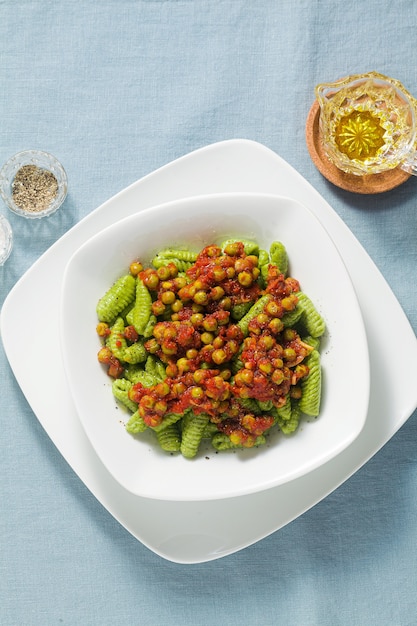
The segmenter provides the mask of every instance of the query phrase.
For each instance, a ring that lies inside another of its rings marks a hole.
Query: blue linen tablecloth
[[[127,185],[176,158],[213,142],[237,137],[253,139],[271,148],[292,165],[324,196],[357,237],[386,278],[416,332],[417,326],[417,182],[414,178],[390,193],[368,196],[347,193],[326,182],[310,160],[304,137],[305,123],[317,83],[351,73],[375,70],[396,78],[417,96],[417,64],[415,57],[417,2],[332,0],[107,0],[95,1],[3,0],[0,4],[0,162],[22,149],[37,148],[51,152],[63,163],[69,177],[69,195],[62,210],[50,219],[30,222],[11,214],[3,204],[0,213],[8,217],[15,235],[12,255],[0,271],[0,305],[21,275],[74,224]],[[5,626],[214,625],[359,626],[412,626],[417,624],[417,416],[415,412],[398,433],[367,464],[331,495],[288,525],[255,545],[211,563],[181,565],[166,561],[139,543],[99,504],[62,457],[40,425],[17,384],[1,346],[0,350],[1,490],[0,623]],[[30,310],[38,303],[27,302],[20,323],[31,325]],[[386,328],[386,338],[396,356],[395,328]]]

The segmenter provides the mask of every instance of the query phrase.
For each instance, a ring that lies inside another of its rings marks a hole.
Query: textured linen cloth
[[[305,123],[317,83],[352,73],[376,70],[398,79],[417,97],[417,62],[415,54],[417,3],[406,0],[263,0],[63,0],[1,0],[0,5],[0,162],[26,147],[47,150],[59,158],[68,172],[69,194],[64,208],[49,220],[27,221],[0,207],[12,225],[15,239],[12,255],[0,271],[0,305],[19,277],[74,224],[124,187],[177,157],[216,141],[238,137],[256,140],[277,152],[311,182],[353,231],[389,282],[415,330],[417,326],[417,182],[414,178],[390,193],[365,197],[343,191],[326,182],[309,159],[304,137]],[[0,623],[5,626],[114,626],[212,626],[216,625],[305,626],[414,626],[417,622],[417,415],[413,415],[392,440],[347,482],[311,510],[266,539],[235,554],[209,563],[187,566],[164,561],[135,539],[102,507],[73,472],[43,430],[21,392],[0,345],[0,507]],[[385,329],[395,359],[395,328]],[[30,324],[30,310],[37,303],[27,303],[21,324]]]

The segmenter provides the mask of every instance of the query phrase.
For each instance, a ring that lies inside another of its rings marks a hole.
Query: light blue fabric
[[[125,186],[176,158],[215,141],[237,137],[254,139],[273,149],[305,176],[340,214],[385,276],[417,331],[417,181],[414,177],[395,191],[375,196],[358,196],[338,189],[323,179],[309,158],[304,137],[305,122],[318,82],[374,69],[399,79],[417,97],[417,63],[416,59],[417,3],[406,0],[207,0],[67,0],[3,0],[0,4],[0,162],[26,147],[48,150],[61,160],[69,176],[69,195],[63,209],[50,220],[28,222],[0,207],[11,223],[16,237],[12,255],[0,272],[0,305],[15,282],[36,259],[75,223]],[[276,626],[414,626],[417,622],[417,415],[362,469],[327,499],[272,536],[234,555],[206,564],[189,566],[173,564],[158,557],[129,535],[90,494],[45,434],[20,391],[0,347],[0,460],[0,623],[5,626],[113,626],[208,626],[221,625]],[[395,328],[385,329],[395,359]],[[30,324],[31,302],[22,314],[22,324]]]

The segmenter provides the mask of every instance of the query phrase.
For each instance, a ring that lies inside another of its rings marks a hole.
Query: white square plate
[[[191,153],[167,165],[138,181],[120,194],[124,200],[122,213],[115,216],[109,200],[77,224],[38,259],[9,293],[1,312],[1,337],[13,372],[38,420],[63,456],[98,501],[136,538],[151,550],[165,559],[180,563],[200,563],[229,555],[250,545],[283,527],[327,496],[371,458],[399,430],[417,407],[417,342],[414,332],[393,292],[367,253],[346,225],[324,199],[300,174],[273,151],[256,142],[236,139],[214,144]],[[135,496],[121,487],[105,468],[94,451],[81,425],[68,386],[61,357],[59,327],[60,299],[50,285],[59,285],[69,258],[86,241],[98,231],[120,219],[155,205],[188,196],[236,191],[285,195],[306,205],[321,221],[336,244],[351,277],[360,305],[367,335],[371,372],[369,408],[364,428],[354,442],[332,460],[306,475],[287,483],[259,493],[236,498],[201,502],[168,502]],[[31,325],[21,325],[21,313],[29,301],[43,303],[31,310]],[[392,346],[386,339],[386,327],[396,328],[396,359],[392,359]],[[42,375],[46,368],[49,373],[48,380]]]

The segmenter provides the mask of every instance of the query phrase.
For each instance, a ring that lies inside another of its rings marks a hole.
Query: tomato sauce
[[[283,315],[296,307],[299,284],[296,279],[285,276],[270,264],[264,285],[261,280],[257,256],[245,254],[243,243],[237,242],[225,247],[224,252],[216,244],[205,247],[185,275],[181,277],[173,263],[158,269],[135,267],[136,272],[152,294],[152,310],[158,320],[153,329],[153,336],[145,342],[145,350],[159,358],[165,366],[167,376],[164,381],[151,387],[145,387],[140,383],[133,385],[129,392],[129,398],[138,405],[138,412],[149,427],[159,426],[168,414],[183,414],[191,409],[195,414],[206,413],[219,430],[228,435],[233,444],[248,447],[254,446],[257,437],[269,429],[275,421],[272,415],[246,410],[245,400],[255,400],[278,408],[284,405],[289,394],[297,396],[297,385],[302,378],[308,375],[308,367],[302,363],[311,350],[293,329],[285,329],[282,320]],[[245,303],[254,303],[264,294],[271,295],[262,311],[249,321],[247,336],[233,319],[232,312],[234,306]],[[109,366],[108,375],[115,377],[122,376],[123,369],[108,349],[103,347],[98,359]],[[126,327],[124,337],[129,344],[139,339],[134,327]],[[102,327],[99,333],[104,337],[109,330]]]

